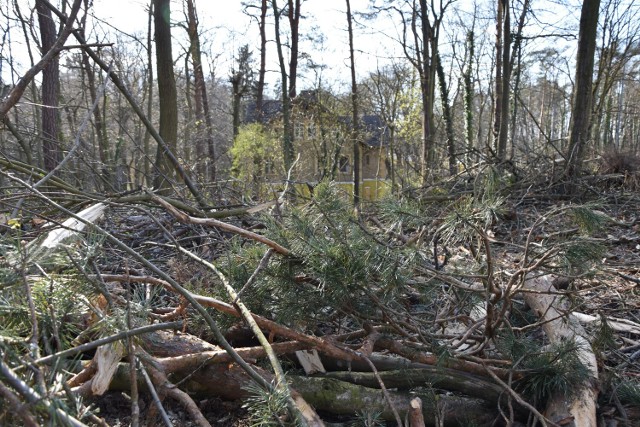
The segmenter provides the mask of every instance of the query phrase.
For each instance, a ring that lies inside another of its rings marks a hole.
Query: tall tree
[[[511,147],[511,156],[512,158],[515,147],[514,140],[515,140],[516,124],[518,112],[518,102],[515,102],[519,96],[520,86],[522,75],[522,62],[523,38],[522,34],[524,29],[527,15],[530,7],[531,0],[524,0],[520,16],[517,24],[517,28],[513,37],[513,44],[511,54],[509,70],[511,74],[515,73],[513,87],[512,91],[514,100],[513,103],[513,108],[510,113],[511,117],[511,127],[510,131]]]
[[[290,51],[289,74],[289,97],[292,99],[296,97],[297,91],[296,87],[297,81],[297,74],[299,50],[299,26],[301,15],[301,0],[288,0],[288,9],[287,7],[289,25],[291,34],[290,35]]]
[[[283,154],[285,170],[288,172],[293,164],[295,151],[293,144],[293,134],[291,120],[291,99],[289,96],[289,83],[283,49],[283,44],[281,40],[280,23],[280,19],[281,11],[277,4],[277,0],[271,0],[274,14],[275,30],[276,45],[280,69],[282,96],[283,132],[282,145],[283,143]]]
[[[440,99],[443,111],[443,117],[445,124],[445,128],[447,140],[447,149],[449,169],[449,175],[454,176],[457,170],[456,165],[455,139],[453,127],[453,114],[449,99],[449,89],[447,85],[445,74],[440,55],[437,53],[436,62],[436,68],[440,91]]]
[[[493,129],[494,145],[495,152],[499,161],[504,161],[506,158],[508,135],[509,113],[509,84],[511,69],[510,53],[511,45],[510,16],[509,0],[497,0],[496,37],[495,45],[496,49],[495,91],[494,110],[494,125]]]
[[[170,20],[170,0],[154,0],[154,16],[156,59],[160,119],[159,128],[159,134],[173,154],[176,154],[178,123],[177,94],[173,65],[172,46]],[[156,172],[154,179],[154,188],[159,189],[169,189],[174,174],[172,165],[162,147],[158,145],[155,162]]]
[[[59,60],[57,55],[43,68],[42,83],[42,144],[44,164],[45,170],[51,171],[59,164],[62,159],[62,150],[60,146],[59,133],[59,123],[60,119],[58,109],[58,103],[60,94],[59,71]],[[51,11],[47,6],[45,0],[36,0],[35,4],[38,17],[40,31],[42,55],[44,55],[51,50],[56,40],[56,27],[52,17]]]
[[[396,138],[399,121],[401,117],[402,103],[407,88],[411,86],[410,82],[413,72],[411,68],[394,62],[394,63],[384,68],[376,70],[364,83],[364,86],[367,96],[361,101],[370,103],[369,108],[382,118],[386,127],[389,129],[389,145],[388,156],[390,168],[389,171],[391,179],[392,188],[395,192],[396,182]]]
[[[232,106],[233,136],[235,140],[239,132],[241,107],[242,100],[253,88],[254,82],[252,60],[252,53],[249,49],[248,45],[244,45],[238,50],[238,55],[236,59],[237,67],[233,69],[229,80],[232,85]]]
[[[147,61],[146,68],[147,84],[146,115],[150,121],[153,117],[153,86],[154,78],[152,69],[153,49],[152,37],[153,31],[154,4],[155,0],[149,0],[149,7],[147,19],[147,34],[146,45]],[[143,141],[143,163],[144,179],[146,183],[150,183],[152,178],[150,159],[151,153],[150,147],[151,133],[148,128],[145,128],[145,133]]]
[[[440,1],[438,8],[435,1],[419,0],[404,2],[408,10],[394,6],[390,6],[401,16],[402,32],[401,44],[405,55],[417,71],[420,81],[422,109],[422,136],[420,169],[423,182],[428,181],[429,171],[435,160],[435,146],[433,137],[434,131],[434,107],[435,99],[434,95],[436,76],[436,62],[440,28],[443,14],[451,1]]]
[[[190,43],[190,55],[193,68],[195,92],[196,144],[196,151],[199,168],[199,173],[203,176],[207,176],[210,181],[214,182],[216,178],[216,152],[212,132],[213,127],[209,107],[206,84],[203,71],[199,32],[198,27],[199,24],[194,0],[187,0],[187,26]],[[206,162],[201,161],[206,158]]]
[[[96,133],[99,157],[102,164],[102,171],[106,182],[111,183],[112,167],[110,160],[107,130],[103,117],[103,113],[99,103],[96,102],[97,96],[97,91],[96,74],[94,68],[86,51],[82,51],[81,56],[81,61],[82,71],[86,75],[91,104],[95,104],[93,111],[93,123]],[[82,24],[80,30],[84,38],[85,35],[85,26],[87,14],[82,16]],[[85,9],[88,10],[89,6],[88,0],[84,0]]]
[[[346,8],[348,28],[350,59],[351,83],[352,122],[351,125],[351,137],[353,148],[353,201],[356,212],[359,210],[360,204],[360,153],[359,130],[358,97],[354,51],[353,28],[353,22],[351,10],[350,0],[346,0]]]
[[[260,26],[259,24],[260,32],[260,65],[258,75],[258,79],[256,91],[256,104],[258,111],[259,117],[262,117],[263,109],[264,91],[265,87],[266,65],[267,46],[266,27],[267,4],[267,0],[261,0]]]
[[[592,94],[594,63],[594,59],[596,47],[597,29],[600,5],[600,0],[584,0],[582,5],[576,63],[575,82],[572,101],[572,110],[570,122],[570,131],[569,148],[565,173],[567,177],[573,180],[580,174],[586,146],[588,142],[591,116]]]
[[[467,163],[474,161],[476,157],[474,154],[475,148],[475,143],[473,135],[474,97],[474,91],[475,93],[473,78],[475,47],[474,29],[475,25],[475,13],[474,16],[473,25],[471,29],[467,31],[466,40],[465,66],[463,73],[464,96],[465,126],[465,140],[467,153],[466,158]]]
[[[266,22],[268,7],[268,0],[258,0],[259,4],[258,6],[254,5],[250,2],[243,3],[243,5],[247,14],[257,21],[260,35],[260,57],[258,73],[258,78],[256,84],[256,112],[259,122],[263,114],[264,94],[265,86],[267,45]],[[259,8],[259,16],[256,16],[248,12],[252,8]]]

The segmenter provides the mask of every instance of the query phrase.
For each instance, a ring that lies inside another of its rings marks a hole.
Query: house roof
[[[381,117],[377,115],[362,115],[360,118],[360,128],[364,133],[364,137],[363,143],[370,147],[379,147],[388,145],[389,139],[389,128],[385,124]],[[250,102],[246,105],[244,123],[253,123],[260,122],[265,124],[281,118],[282,112],[282,102],[279,100],[263,100],[262,116],[258,118],[257,106],[255,102]],[[312,97],[306,95],[304,90],[299,97],[303,104],[308,107],[308,104],[313,101]],[[338,121],[341,125],[350,126],[351,122],[351,118],[347,116],[338,117]]]
[[[244,122],[249,123],[255,123],[259,121],[263,123],[268,123],[280,117],[282,112],[282,102],[279,100],[264,100],[262,108],[262,116],[258,117],[257,105],[255,101],[250,102],[246,105]]]
[[[364,142],[367,145],[371,147],[377,147],[386,146],[389,141],[389,128],[384,123],[381,117],[377,115],[363,115],[360,119],[362,128],[366,133],[366,138]]]

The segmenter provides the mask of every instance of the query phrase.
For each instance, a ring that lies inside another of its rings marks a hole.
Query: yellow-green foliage
[[[263,181],[269,173],[279,173],[282,169],[282,158],[278,140],[275,136],[268,131],[264,129],[262,125],[253,123],[241,127],[238,135],[231,149],[231,154],[233,159],[232,168],[232,172],[235,177],[245,182],[258,182]]]

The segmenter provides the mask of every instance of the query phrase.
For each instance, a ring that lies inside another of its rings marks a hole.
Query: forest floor
[[[556,286],[571,299],[574,311],[594,318],[585,322],[586,329],[595,336],[599,327],[594,319],[604,318],[628,323],[632,327],[640,324],[640,193],[619,188],[610,189],[591,187],[592,196],[580,200],[592,205],[596,211],[608,219],[600,229],[590,234],[589,239],[605,248],[602,258],[585,273],[573,278],[558,281]],[[578,227],[566,222],[550,220],[541,224],[539,218],[574,202],[564,197],[551,197],[547,194],[528,191],[505,199],[506,214],[491,229],[490,237],[493,255],[498,270],[514,270],[522,260],[522,248],[528,238],[532,244],[548,244],[559,242],[578,232]],[[629,333],[613,331],[613,342],[599,354],[600,394],[598,413],[601,420],[618,420],[623,425],[638,425],[640,421],[640,409],[622,404],[610,388],[618,379],[640,380],[640,337],[635,330]],[[227,401],[213,397],[198,402],[201,412],[213,426],[251,426],[247,410],[239,401]],[[95,402],[98,413],[109,426],[128,426],[130,417],[130,403],[125,393],[109,392]],[[111,221],[126,229],[137,229],[137,238],[141,241],[159,241],[161,236],[148,236],[151,227],[142,226],[122,212],[122,218],[112,217]],[[165,408],[175,426],[196,426],[187,413],[179,404],[166,402]],[[466,262],[471,256],[467,248],[448,248],[449,264]],[[140,400],[143,420],[152,402],[143,396]],[[188,231],[181,232],[175,229],[182,239],[189,238]],[[155,256],[162,257],[163,253],[159,252]]]
[[[249,375],[228,359],[213,337],[218,326],[227,341],[269,382],[274,372],[255,336],[238,317],[238,307],[229,304],[241,287],[242,299],[277,351],[291,383],[331,426],[397,425],[388,407],[407,407],[418,394],[435,414],[425,424],[467,425],[469,415],[486,418],[476,425],[503,425],[507,416],[524,424],[529,413],[548,410],[553,387],[591,387],[595,390],[598,425],[640,426],[640,179],[629,180],[620,175],[585,177],[572,197],[546,183],[492,187],[490,177],[422,189],[401,201],[365,204],[357,221],[350,203],[335,196],[330,185],[316,188],[315,196],[300,209],[291,207],[249,215],[221,217],[224,223],[183,215],[157,197],[145,205],[113,204],[99,224],[105,232],[65,246],[66,254],[50,263],[52,278],[78,290],[53,286],[40,264],[30,277],[34,292],[43,292],[41,314],[54,309],[73,346],[135,327],[126,316],[135,316],[137,326],[182,322],[182,331],[154,331],[129,342],[163,397],[161,406],[174,427],[204,425],[238,427],[257,425],[255,395]],[[143,383],[140,373],[111,374],[102,396],[92,397],[98,353],[94,348],[81,354],[85,365],[72,368],[83,373],[67,381],[96,415],[90,425],[122,427],[131,425],[130,376]],[[581,350],[554,344],[546,328],[550,323],[530,304],[536,293],[526,286],[531,277],[554,277],[553,287],[538,293],[552,295],[562,319],[577,319],[596,361],[598,377],[595,381],[569,359]],[[293,351],[317,349],[328,373],[306,376]],[[142,384],[139,402],[141,425],[163,425],[154,402]],[[382,422],[367,422],[369,400],[355,395],[377,396]],[[35,225],[21,232],[23,241],[41,242],[47,229]],[[188,304],[169,280],[188,287],[198,301]],[[114,356],[112,367],[129,360],[104,344],[99,348]],[[23,288],[6,286],[7,295],[18,300]],[[215,317],[216,328],[202,321],[206,313]],[[0,426],[13,415],[0,408]],[[336,393],[329,398],[314,392],[314,387]],[[393,383],[382,398],[380,382]],[[376,368],[375,378],[366,376],[374,360]],[[337,401],[348,394],[352,396],[337,410]],[[225,292],[225,274],[235,289]],[[175,388],[190,392],[177,397],[170,392]],[[84,292],[76,304],[64,304]],[[208,421],[195,422],[197,411]],[[528,409],[514,395],[527,398]],[[90,268],[79,266],[84,255]],[[402,373],[408,369],[420,379]],[[107,329],[92,329],[100,323]]]

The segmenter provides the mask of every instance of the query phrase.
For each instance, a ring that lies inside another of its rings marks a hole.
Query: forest
[[[0,426],[367,426],[516,426],[632,427],[640,424],[640,3],[629,0],[244,0],[214,4],[205,0],[1,0],[0,11]]]

